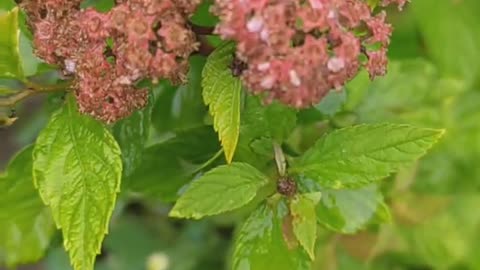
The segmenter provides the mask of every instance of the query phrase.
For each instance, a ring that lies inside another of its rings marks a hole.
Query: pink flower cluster
[[[355,77],[363,65],[368,71],[372,78],[386,74],[387,58],[386,53],[390,41],[391,27],[385,20],[386,14],[384,10],[374,15],[365,0],[216,0],[213,12],[220,17],[220,22],[215,31],[224,39],[237,41],[237,57],[245,63],[247,67],[241,75],[244,82],[253,93],[263,95],[267,102],[274,99],[298,108],[307,107],[317,103],[332,89],[339,89],[348,81]],[[383,4],[396,3],[403,5],[406,0],[383,0]]]
[[[155,81],[161,79],[167,79],[174,83],[179,83],[185,80],[188,69],[188,56],[196,50],[198,45],[195,39],[195,35],[190,29],[187,23],[188,18],[199,4],[200,0],[117,0],[114,8],[105,14],[90,8],[85,10],[80,9],[80,0],[31,0],[22,2],[23,7],[29,16],[29,22],[34,34],[34,43],[37,55],[48,63],[61,66],[66,73],[75,76],[75,91],[80,111],[108,123],[114,122],[129,115],[135,110],[146,105],[148,97],[147,90],[134,88],[137,81],[146,78],[151,78]]]

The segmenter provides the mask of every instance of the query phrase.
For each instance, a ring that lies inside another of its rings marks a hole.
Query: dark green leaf
[[[39,136],[33,154],[34,158],[33,169],[34,180],[44,202],[51,207],[55,222],[63,232],[65,249],[69,251],[71,262],[75,269],[87,270],[93,268],[95,257],[100,251],[102,241],[108,230],[109,221],[115,204],[116,196],[119,191],[122,172],[122,163],[120,149],[113,137],[102,124],[88,117],[79,114],[73,98],[69,98],[67,104],[53,115],[49,123]]]
[[[250,215],[243,225],[239,232],[235,242],[235,248],[233,256],[233,270],[263,270],[267,269],[284,270],[306,270],[310,269],[308,257],[300,247],[289,250],[284,239],[284,230],[283,226],[285,217],[288,215],[288,210],[284,203],[282,201],[277,205],[262,204]]]
[[[127,118],[117,122],[113,128],[113,134],[122,151],[123,171],[124,178],[128,178],[141,163],[144,149],[150,134],[151,117],[154,101],[154,95],[151,91],[149,99],[149,103],[146,108],[137,111]]]
[[[204,121],[208,111],[202,99],[202,88],[201,83],[202,79],[201,74],[206,61],[204,57],[198,55],[194,55],[189,59],[190,67],[187,84],[179,87],[175,87],[170,85],[165,81],[161,83],[161,90],[157,101],[153,109],[152,122],[153,126],[161,133],[175,132],[203,126],[205,121]]]
[[[43,203],[34,187],[31,171],[32,171],[32,151],[33,147],[28,147],[19,153],[11,162],[8,167],[6,174],[0,176],[0,189],[2,193],[0,200],[0,262],[4,261],[7,266],[13,266],[39,260],[49,245],[50,239],[55,228],[49,209]]]
[[[416,128],[408,125],[382,124],[374,125],[361,125],[337,130],[323,137],[309,150],[292,164],[292,172],[306,176],[318,182],[323,186],[336,189],[358,187],[378,181],[401,168],[411,163],[426,153],[444,133],[440,130]]]
[[[170,213],[170,217],[189,218],[199,219],[205,216],[210,216],[237,209],[245,205],[254,199],[259,189],[268,183],[268,178],[252,166],[245,163],[233,163],[229,165],[220,166],[210,171],[198,179],[192,182],[185,192],[178,200]]]
[[[192,179],[199,166],[214,156],[216,152],[220,149],[215,133],[211,127],[202,127],[179,134],[175,137],[164,142],[148,147],[142,155],[142,159],[139,166],[128,180],[128,187],[131,191],[136,192],[147,197],[159,199],[163,201],[173,201],[178,197],[178,193],[181,188]]]
[[[214,0],[204,0],[197,9],[196,11],[190,19],[194,24],[204,26],[211,26],[211,27],[215,26],[218,22],[218,18],[211,13],[210,11],[213,1]]]
[[[203,97],[204,101],[209,107],[210,113],[214,119],[214,127],[218,134],[223,147],[227,162],[230,163],[232,160],[237,146],[240,129],[240,116],[241,96],[242,84],[239,78],[234,78],[229,67],[232,62],[235,49],[235,43],[224,43],[215,50],[208,58],[202,74]]]

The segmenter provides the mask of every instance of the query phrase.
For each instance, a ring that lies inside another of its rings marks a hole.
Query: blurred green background
[[[371,83],[366,74],[361,74],[340,93],[331,94],[316,108],[300,113],[301,124],[298,129],[304,144],[318,137],[321,127],[319,117],[335,128],[358,123],[389,122],[407,123],[425,127],[445,128],[447,132],[442,141],[418,163],[385,181],[382,190],[392,213],[392,222],[387,224],[373,224],[359,233],[347,235],[334,233],[323,228],[317,247],[317,258],[313,269],[351,270],[364,269],[480,269],[480,21],[480,0],[413,0],[401,13],[392,7],[389,19],[395,28],[390,49],[390,62],[388,75]],[[166,217],[170,206],[154,200],[137,200],[129,198],[120,202],[112,220],[110,232],[105,241],[102,254],[97,258],[97,269],[122,270],[150,269],[155,270],[212,270],[228,268],[231,246],[236,224],[240,219],[228,215],[196,222],[172,220]],[[2,170],[15,152],[34,141],[39,132],[46,123],[50,114],[61,102],[61,96],[38,96],[17,107],[19,119],[12,128],[0,129],[0,166]],[[20,269],[70,270],[66,253],[62,249],[62,236],[58,232],[44,260],[40,264]],[[360,207],[357,212],[349,208],[339,214],[345,228],[358,225],[373,214]],[[22,55],[31,75],[42,69],[32,55],[26,34],[22,38]],[[162,93],[163,97],[159,102],[172,102],[176,95]],[[191,108],[188,103],[177,103],[178,109]],[[0,8],[8,8],[7,0],[0,0]],[[356,198],[348,198],[353,205]],[[186,118],[199,116],[191,113]],[[166,131],[159,128],[158,133]]]

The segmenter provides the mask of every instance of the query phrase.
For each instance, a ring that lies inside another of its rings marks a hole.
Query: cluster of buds
[[[134,84],[145,78],[150,78],[154,81],[161,79],[167,79],[174,83],[180,83],[185,80],[188,69],[188,56],[199,47],[188,24],[188,19],[200,2],[200,0],[117,0],[115,6],[105,14],[91,8],[80,9],[81,0],[28,0],[21,3],[29,18],[29,22],[34,34],[34,44],[37,55],[48,63],[62,67],[65,73],[75,77],[74,87],[80,111],[108,123],[114,122],[129,115],[135,110],[144,107],[149,96],[145,89],[136,89]]]
[[[249,90],[255,94],[261,94],[267,102],[275,99],[297,108],[307,107],[317,103],[332,89],[339,89],[348,81],[355,77],[363,65],[367,69],[372,79],[386,74],[387,58],[386,53],[390,41],[391,27],[385,20],[386,11],[374,12],[364,0],[216,0],[213,12],[221,18],[215,32],[225,39],[237,41],[237,58],[245,63],[245,69],[240,76]],[[382,7],[391,3],[397,3],[400,9],[407,0],[383,0]]]

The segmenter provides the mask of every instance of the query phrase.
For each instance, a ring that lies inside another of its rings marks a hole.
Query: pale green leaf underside
[[[102,241],[108,230],[109,221],[115,204],[116,194],[119,190],[122,168],[122,163],[119,147],[110,133],[98,122],[86,116],[80,115],[72,98],[70,98],[66,105],[54,114],[47,126],[38,137],[33,155],[34,159],[33,170],[34,180],[44,202],[50,206],[57,226],[62,229],[64,237],[64,244],[69,253],[72,264],[76,270],[92,270],[95,257],[100,250]]]
[[[240,115],[241,95],[242,85],[240,80],[232,75],[229,65],[232,61],[234,49],[234,43],[225,43],[216,49],[208,58],[202,74],[203,78],[202,82],[204,103],[209,106],[209,110],[214,119],[214,127],[218,134],[224,150],[226,158],[229,163],[232,161],[238,141],[240,126]]]
[[[352,234],[364,228],[370,223],[374,223],[388,222],[390,219],[389,209],[385,204],[381,193],[375,184],[356,189],[330,190],[323,190],[321,202],[316,207],[316,217],[319,224],[321,224],[331,230],[346,234]]]
[[[200,219],[205,216],[210,216],[237,209],[249,203],[256,195],[258,190],[262,187],[267,184],[268,180],[266,176],[250,165],[245,163],[234,163],[218,167],[210,171],[198,179],[193,181],[185,192],[178,200],[170,213],[172,217]]]
[[[1,31],[0,38],[0,77],[17,78],[23,78],[23,71],[20,58],[19,47],[20,30],[18,26],[19,9],[15,8],[8,12],[0,14],[0,27]]]
[[[312,260],[314,260],[315,254],[315,243],[317,235],[317,226],[315,204],[311,199],[306,196],[300,195],[293,199],[290,204],[290,208],[292,219],[293,231],[297,239],[301,245],[305,250]]]
[[[32,262],[40,259],[49,245],[51,236],[55,229],[54,223],[49,210],[43,203],[34,187],[32,177],[32,151],[33,147],[28,147],[17,155],[10,164],[5,175],[0,175],[0,189],[3,193],[0,197],[0,264],[5,264],[11,266]]]
[[[337,189],[359,187],[380,180],[398,169],[411,163],[426,153],[426,151],[434,145],[443,134],[442,130],[418,128],[407,125],[389,124],[374,124],[370,125],[361,125],[337,130],[323,137],[299,159],[295,161],[292,167],[292,172],[304,175],[316,181],[325,187]]]

